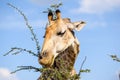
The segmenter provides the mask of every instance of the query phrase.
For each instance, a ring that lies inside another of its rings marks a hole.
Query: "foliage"
[[[38,80],[79,80],[80,78],[80,74],[84,72],[86,73],[90,72],[90,69],[87,69],[83,70],[82,68],[86,60],[86,56],[84,60],[82,63],[81,67],[79,71],[79,74],[76,74],[72,76],[71,75],[69,70],[64,68],[60,69],[56,68],[44,68],[42,72],[42,74]],[[62,66],[60,67],[65,67],[63,66],[64,64],[64,60],[63,62],[61,59],[60,63],[63,64]]]
[[[40,80],[68,80],[69,76],[70,78],[70,73],[67,71],[62,71],[64,70],[60,71],[56,70],[58,69],[49,68],[45,68],[42,73],[42,74],[39,79]]]
[[[119,59],[117,55],[108,55],[115,61],[120,62],[120,57]]]
[[[64,4],[60,3],[58,4],[54,4],[50,6],[51,7],[46,9],[48,10],[44,11],[43,12],[43,13],[47,13],[52,12],[53,14],[53,19],[56,19],[56,15],[55,11],[61,6]]]
[[[90,70],[88,69],[82,69],[83,66],[86,60],[86,56],[85,59],[84,59],[80,68],[80,69],[79,73],[71,77],[70,74],[70,72],[69,71],[64,69],[64,68],[61,69],[63,70],[59,70],[56,68],[43,68],[45,67],[41,68],[37,68],[32,66],[19,66],[17,67],[18,69],[10,73],[15,73],[22,70],[34,70],[36,72],[40,72],[41,74],[41,75],[38,80],[74,80],[78,79],[76,80],[80,79],[81,73],[86,72],[90,72]],[[13,8],[20,13],[20,15],[24,18],[26,25],[30,31],[31,35],[32,35],[32,39],[35,43],[36,44],[36,48],[37,52],[32,52],[34,51],[22,48],[16,47],[11,48],[11,50],[10,50],[5,54],[3,55],[5,56],[11,53],[13,55],[14,55],[18,54],[22,52],[26,52],[33,55],[34,56],[38,57],[39,56],[40,48],[39,42],[37,38],[35,33],[34,32],[32,27],[29,23],[27,18],[23,12],[16,7],[9,3],[7,5]],[[55,14],[55,10],[63,4],[61,3],[59,4],[51,5],[50,9],[49,7],[47,11],[44,11],[44,13],[49,13],[47,12],[52,11],[54,15],[54,18],[56,18]],[[65,66],[61,66],[63,67]]]

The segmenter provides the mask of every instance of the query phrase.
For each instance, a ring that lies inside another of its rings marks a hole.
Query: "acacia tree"
[[[69,72],[65,70],[59,71],[57,69],[49,68],[37,68],[33,66],[19,66],[17,67],[18,69],[10,73],[16,73],[17,71],[26,70],[32,70],[32,69],[36,71],[36,72],[40,72],[41,73],[41,77],[37,80],[52,80],[50,79],[55,80],[64,80],[68,79],[71,80],[80,79],[81,73],[84,72],[90,72],[90,70],[88,69],[82,69],[83,66],[86,60],[86,56],[82,63],[78,74],[77,74],[72,77],[70,76]],[[35,52],[31,50],[25,49],[26,48],[13,47],[5,54],[3,55],[5,56],[11,53],[13,55],[14,55],[18,54],[22,52],[26,52],[32,55],[37,57],[38,59],[40,51],[40,47],[39,42],[35,33],[34,32],[33,28],[32,27],[29,23],[27,18],[23,12],[19,9],[13,5],[9,3],[7,3],[8,6],[14,9],[19,13],[20,13],[20,14],[24,19],[25,23],[29,30],[32,36],[32,40],[35,42],[36,48],[36,52]],[[55,10],[61,6],[63,4],[61,3],[57,4],[55,4],[50,6],[50,8],[47,8],[47,11],[43,11],[43,13],[47,13],[51,11],[53,13],[54,17],[54,19],[56,19]],[[64,62],[61,62],[62,65]]]

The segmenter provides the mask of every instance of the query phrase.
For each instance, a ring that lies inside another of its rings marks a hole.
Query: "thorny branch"
[[[10,73],[12,74],[22,70],[31,70],[32,69],[36,71],[34,72],[41,72],[43,70],[41,68],[37,68],[32,66],[19,66],[16,68],[20,68]]]
[[[49,7],[51,8],[47,8],[47,11],[43,11],[43,13],[48,13],[50,11],[54,11],[58,8],[64,4],[60,3],[58,4],[54,4]]]
[[[117,55],[108,55],[115,61],[120,62],[120,57],[119,59]]]
[[[33,55],[34,56],[38,57],[39,56],[30,50],[25,49],[16,47],[12,47],[14,48],[10,48],[12,49],[5,54],[3,55],[5,56],[9,54],[9,53],[13,53],[11,54],[14,55],[18,54],[22,52],[26,52]]]
[[[85,62],[87,58],[86,55],[81,65],[78,75],[80,77],[81,76],[81,72],[90,72],[90,69],[86,69],[84,70],[82,69]]]
[[[40,47],[39,42],[35,34],[34,33],[32,26],[28,23],[28,20],[24,13],[16,7],[9,3],[7,3],[7,5],[13,8],[19,12],[23,17],[25,21],[26,25],[29,29],[33,37],[32,38],[35,42],[36,43],[37,53],[41,52],[40,51]]]
[[[53,19],[56,19],[57,18],[56,15],[55,11],[61,6],[64,4],[60,3],[58,4],[54,4],[49,7],[51,8],[47,8],[47,11],[43,11],[43,13],[47,13],[52,12],[53,14]]]

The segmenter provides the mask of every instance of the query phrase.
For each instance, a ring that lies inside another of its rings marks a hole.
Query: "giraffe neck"
[[[72,45],[68,47],[65,51],[61,52],[56,58],[53,65],[53,68],[55,68],[59,70],[66,70],[71,71],[72,70],[77,56],[79,52],[79,45],[77,44],[75,44],[74,47]],[[77,51],[76,52],[76,50],[77,50]]]

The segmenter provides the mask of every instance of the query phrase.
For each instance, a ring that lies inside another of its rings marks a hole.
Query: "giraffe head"
[[[50,13],[48,13],[48,19],[50,24],[47,26],[44,38],[44,41],[41,52],[39,56],[39,63],[46,67],[48,67],[52,66],[52,65],[54,62],[54,60],[56,57],[57,56],[62,52],[70,46],[75,44],[73,43],[77,40],[76,39],[73,33],[73,30],[81,30],[85,24],[86,23],[82,21],[78,22],[73,22],[73,23],[69,21],[71,20],[67,19],[62,19],[61,16],[61,12],[58,10],[56,10],[56,18],[57,16],[56,20],[52,20],[54,19],[52,17],[54,16]]]

